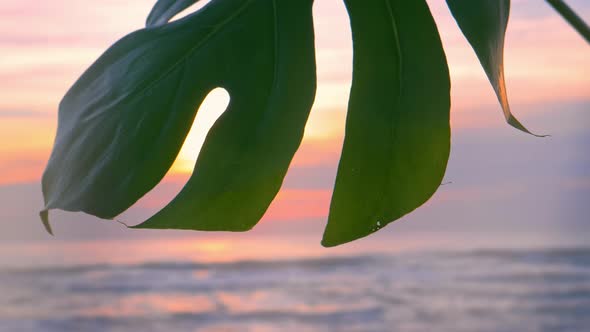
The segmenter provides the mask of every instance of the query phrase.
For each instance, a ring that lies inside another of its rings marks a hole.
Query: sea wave
[[[568,331],[590,331],[590,248],[554,250],[483,250],[467,252],[432,252],[266,261],[247,261],[216,263],[186,262],[150,262],[135,264],[110,264],[5,270],[0,272],[0,331],[7,331],[331,331]]]

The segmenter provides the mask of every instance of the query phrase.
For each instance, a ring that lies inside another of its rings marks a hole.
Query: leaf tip
[[[325,248],[330,248],[334,247],[338,245],[337,243],[327,239],[324,237],[321,241],[321,245]]]
[[[40,217],[43,225],[48,234],[54,236],[54,234],[51,225],[49,221],[49,212],[46,208],[39,213],[39,215]]]
[[[327,227],[324,233],[321,241],[321,245],[326,248],[331,248],[339,246],[359,239],[370,235],[370,233],[366,234],[352,234],[354,233],[346,234],[342,233],[335,230],[330,227]]]
[[[518,119],[511,114],[509,114],[509,115],[506,119],[507,123],[513,127],[519,130],[536,137],[542,138],[547,137],[551,137],[551,135],[545,135],[547,134],[542,135],[536,134],[527,129]]]

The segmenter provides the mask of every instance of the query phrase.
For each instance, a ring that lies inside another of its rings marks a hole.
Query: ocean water
[[[166,331],[452,331],[507,332],[548,331],[590,332],[590,249],[556,250],[495,250],[437,253],[412,253],[270,261],[242,261],[229,263],[163,262],[122,265],[86,265],[36,269],[19,268],[3,269],[0,273],[0,331],[121,331]]]

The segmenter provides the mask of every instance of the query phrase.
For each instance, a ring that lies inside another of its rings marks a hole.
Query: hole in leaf
[[[175,161],[170,169],[160,183],[143,197],[128,210],[116,219],[124,221],[142,221],[147,219],[168,204],[181,190],[192,173],[199,153],[203,145],[207,134],[213,125],[217,120],[225,111],[229,105],[230,99],[229,93],[224,88],[216,88],[209,93],[200,106],[191,128]]]
[[[173,172],[180,173],[191,174],[193,170],[199,153],[205,140],[207,134],[213,125],[228,107],[230,101],[230,97],[227,91],[222,88],[216,88],[209,93],[200,107],[192,126],[176,159],[171,169]]]

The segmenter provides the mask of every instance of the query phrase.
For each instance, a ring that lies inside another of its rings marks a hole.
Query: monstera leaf
[[[502,108],[506,121],[512,126],[527,133],[533,134],[517,120],[511,112],[507,94],[504,73],[504,40],[510,12],[510,0],[447,0],[447,4],[464,35],[473,48],[495,91]]]
[[[441,183],[446,167],[450,146],[449,114],[450,110],[450,83],[446,59],[434,21],[424,1],[367,1],[345,0],[351,21],[354,47],[353,79],[346,125],[346,134],[327,226],[322,243],[326,246],[333,246],[365,236],[374,232],[418,207],[431,197]]]
[[[46,205],[40,215],[49,233],[48,210],[55,209],[85,212],[109,220],[124,211],[159,183],[175,159],[195,117],[198,107],[210,91],[218,87],[224,87],[232,97],[228,107],[209,132],[190,179],[173,201],[136,228],[242,231],[252,228],[261,218],[279,190],[290,163],[301,142],[305,126],[315,95],[316,82],[312,6],[313,0],[213,0],[194,13],[174,22],[168,21],[199,0],[159,0],[149,15],[144,29],[131,33],[113,45],[86,71],[67,93],[59,106],[58,129],[53,150],[41,182]],[[369,235],[407,214],[427,201],[439,187],[445,172],[450,146],[450,85],[447,64],[436,26],[425,0],[344,0],[350,17],[354,46],[354,71],[347,117],[345,139],[327,224],[322,243],[326,246],[334,246]],[[511,113],[504,79],[503,52],[510,0],[446,0],[462,31],[474,49],[499,99],[508,123],[522,131],[529,132]],[[577,29],[590,37],[588,26],[576,24]]]
[[[42,183],[46,206],[41,216],[47,221],[47,210],[52,209],[86,212],[102,218],[112,218],[124,211],[158,183],[172,164],[194,119],[197,107],[211,90],[217,87],[224,87],[231,96],[230,104],[209,133],[192,176],[180,194],[165,209],[138,227],[241,231],[251,228],[262,216],[279,189],[290,162],[302,139],[304,128],[315,94],[316,85],[312,17],[312,0],[284,1],[258,0],[216,0],[190,16],[175,22],[134,32],[113,45],[87,70],[66,95],[60,105],[57,137]]]

